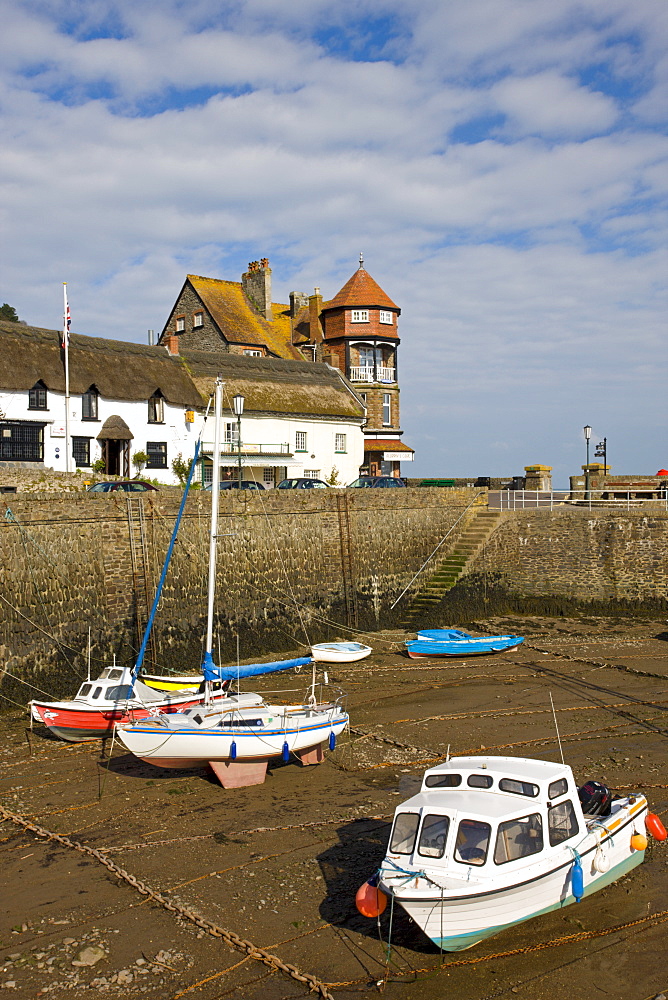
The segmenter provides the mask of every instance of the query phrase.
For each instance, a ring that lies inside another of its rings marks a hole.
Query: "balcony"
[[[285,456],[287,457],[291,455],[289,443],[281,443],[277,444],[273,443],[247,443],[241,442],[240,449],[236,441],[225,441],[220,444],[221,455],[228,455],[234,458],[238,458],[239,452],[243,456],[265,456],[269,457],[280,456]],[[213,442],[203,442],[202,447],[203,453],[210,454],[213,452]]]
[[[394,368],[378,366],[364,366],[362,367],[351,367],[349,377],[351,382],[363,382],[394,383],[396,380]]]

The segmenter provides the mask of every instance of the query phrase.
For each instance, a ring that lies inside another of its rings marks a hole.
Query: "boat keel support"
[[[296,754],[299,758],[303,766],[322,763],[324,759],[324,754],[322,744],[308,750],[298,751]]]
[[[237,788],[264,783],[267,769],[267,760],[262,760],[255,761],[226,763],[218,761],[214,762],[210,761],[209,766],[212,770],[224,788]]]

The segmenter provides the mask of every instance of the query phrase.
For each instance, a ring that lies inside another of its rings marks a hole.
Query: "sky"
[[[0,295],[29,324],[57,328],[62,322],[62,281],[67,281],[73,332],[146,343],[148,329],[162,329],[187,273],[238,281],[250,260],[270,258],[274,301],[287,302],[291,289],[332,297],[356,270],[360,251],[370,274],[401,308],[399,361],[403,439],[417,454],[403,474],[451,477],[519,475],[530,464],[552,465],[555,486],[565,485],[586,460],[583,426],[592,425],[592,446],[606,436],[612,474],[651,474],[668,465],[666,289],[668,54],[668,4],[663,0],[204,0],[2,0],[3,56],[0,66],[0,205],[2,228]]]

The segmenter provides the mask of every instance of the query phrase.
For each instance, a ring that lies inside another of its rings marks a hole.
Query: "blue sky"
[[[145,342],[147,328],[160,329],[188,271],[237,281],[249,260],[269,257],[276,301],[286,301],[292,289],[333,296],[354,270],[361,250],[370,273],[402,308],[400,361],[404,439],[416,449],[415,475],[518,475],[527,464],[552,464],[559,486],[585,461],[582,427],[591,423],[596,441],[606,434],[613,473],[653,473],[668,463],[666,399],[666,227],[668,68],[668,4],[659,0],[378,0],[200,0],[152,3],[3,0],[0,184],[4,240],[0,294],[29,323],[55,328],[60,322],[62,281],[67,281],[75,332]]]

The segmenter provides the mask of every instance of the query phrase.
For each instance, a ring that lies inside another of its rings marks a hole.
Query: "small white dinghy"
[[[342,641],[338,642],[327,642],[311,646],[312,656],[315,661],[332,663],[343,662],[351,662],[363,659],[369,656],[372,651],[371,647],[352,641]]]
[[[520,758],[484,756],[458,757],[425,771],[420,792],[397,807],[387,853],[376,876],[359,889],[356,902],[361,914],[372,917],[383,911],[389,896],[394,898],[437,946],[446,951],[462,951],[510,926],[570,904],[613,882],[642,862],[647,844],[646,830],[661,841],[667,834],[658,816],[648,813],[647,801],[641,793],[614,798],[606,787],[594,780],[577,789],[570,767],[563,764]]]

